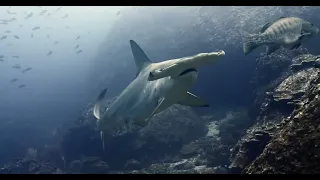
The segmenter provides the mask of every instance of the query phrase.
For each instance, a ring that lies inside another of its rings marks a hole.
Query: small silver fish
[[[18,86],[18,88],[23,88],[27,86],[25,85],[22,85]]]
[[[4,60],[2,59],[0,59],[0,62],[4,62]]]
[[[10,30],[6,30],[5,33],[11,33],[11,31]]]
[[[15,35],[14,34],[14,38],[19,39],[20,39],[19,36]]]
[[[41,16],[48,11],[46,10],[42,10],[44,11],[41,11],[39,15]]]
[[[78,40],[80,37],[81,36],[77,36],[76,40]]]
[[[4,58],[4,55],[0,55],[0,58]]]
[[[77,54],[81,53],[82,52],[84,51],[80,50],[76,52],[78,53]]]
[[[49,51],[47,55],[48,56],[52,54],[52,51]]]
[[[6,39],[8,37],[6,36],[2,36],[0,39],[1,40]]]
[[[19,79],[15,78],[10,81],[12,83],[17,81]]]
[[[67,18],[68,16],[68,14],[66,14],[66,15],[61,18]]]
[[[33,16],[33,12],[29,13],[25,18],[26,19],[28,19],[32,17]]]
[[[79,44],[74,47],[75,49],[79,48]]]
[[[60,7],[55,10],[56,12],[60,10],[62,7]]]
[[[31,29],[34,30],[32,31],[40,29],[40,26],[37,26]]]
[[[22,70],[22,73],[26,73],[28,71],[32,70],[32,68],[28,68],[24,70]]]
[[[54,43],[55,45],[59,43],[60,42],[56,41]]]
[[[50,39],[50,35],[48,34],[47,33],[47,38]]]
[[[18,14],[16,12],[12,12],[8,10],[6,12],[9,14],[13,15],[14,14]]]
[[[14,64],[16,65],[12,66],[14,69],[21,69],[21,66],[18,64]]]

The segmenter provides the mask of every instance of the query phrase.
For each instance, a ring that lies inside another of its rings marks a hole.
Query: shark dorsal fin
[[[145,68],[147,66],[152,63],[144,52],[136,42],[132,40],[130,40],[130,44],[131,48],[134,58],[137,69],[137,76],[141,71],[141,70]]]

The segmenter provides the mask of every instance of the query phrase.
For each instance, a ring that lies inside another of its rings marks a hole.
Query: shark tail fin
[[[259,34],[249,34],[249,33],[242,30],[239,30],[239,32],[242,38],[243,48],[244,54],[246,55],[248,54],[258,47],[260,44],[259,39],[258,41]]]
[[[97,99],[93,109],[93,115],[98,119],[102,118],[101,117],[101,103],[104,98],[107,91],[107,88],[105,88],[100,94]]]
[[[137,75],[147,66],[152,63],[144,52],[141,48],[135,41],[131,40],[130,39],[130,44],[131,48],[134,58],[137,69]]]

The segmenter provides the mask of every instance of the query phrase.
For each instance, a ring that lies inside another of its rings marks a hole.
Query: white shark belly
[[[109,121],[120,121],[124,120],[128,122],[138,120],[143,120],[149,118],[152,113],[157,106],[161,98],[166,96],[171,89],[173,85],[173,81],[170,80],[170,78],[164,78],[154,81],[147,81],[148,73],[140,74],[139,78],[135,79],[120,95],[117,99],[110,107],[105,115]],[[167,108],[168,107],[172,104],[168,104]]]

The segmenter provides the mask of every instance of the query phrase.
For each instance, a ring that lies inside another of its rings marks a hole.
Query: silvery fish
[[[282,46],[291,50],[300,47],[302,42],[307,39],[315,35],[319,32],[319,28],[315,26],[311,23],[307,21],[300,18],[292,17],[282,17],[274,21],[268,23],[263,26],[258,34],[250,34],[244,31],[240,30],[239,31],[242,37],[244,54],[246,55],[248,54],[258,47],[262,45],[266,45],[266,54],[268,55],[272,53],[278,49]]]

